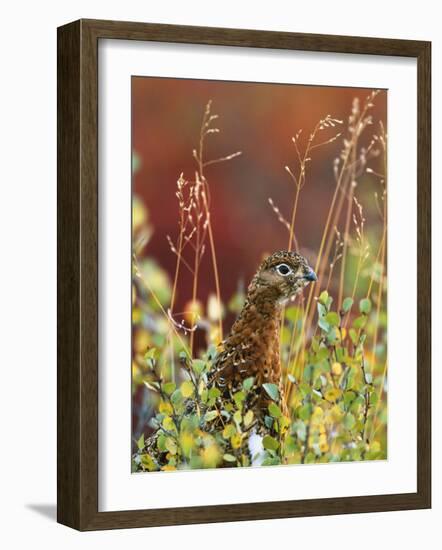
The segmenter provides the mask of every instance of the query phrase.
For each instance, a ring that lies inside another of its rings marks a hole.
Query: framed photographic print
[[[79,530],[87,530],[427,508],[431,506],[430,249],[430,42],[315,35],[88,20],[80,20],[58,29],[58,521]]]

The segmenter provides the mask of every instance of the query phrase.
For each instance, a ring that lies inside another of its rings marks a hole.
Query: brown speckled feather
[[[244,306],[229,335],[223,343],[223,348],[216,358],[213,369],[209,375],[209,385],[217,385],[226,395],[237,388],[244,379],[253,376],[258,390],[255,412],[259,417],[262,410],[267,408],[269,400],[261,389],[263,383],[274,383],[280,387],[281,405],[285,413],[287,412],[283,388],[280,358],[280,333],[281,313],[283,305],[302,290],[309,282],[317,279],[304,257],[294,252],[280,251],[264,260],[250,283]]]

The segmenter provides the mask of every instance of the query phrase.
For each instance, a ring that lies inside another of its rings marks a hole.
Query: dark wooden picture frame
[[[431,79],[431,42],[291,33],[91,20],[80,20],[58,28],[58,385],[58,411],[57,506],[59,522],[80,530],[90,530],[261,519],[429,508],[431,504],[431,252]],[[224,505],[108,512],[98,512],[98,188],[98,43],[99,39],[115,39],[327,52],[411,57],[417,59],[418,81],[418,171],[418,233],[417,262],[418,269],[417,400],[417,493],[411,493]]]

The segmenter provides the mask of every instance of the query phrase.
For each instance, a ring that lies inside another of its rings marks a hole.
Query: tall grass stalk
[[[289,360],[287,372],[299,378],[304,367],[305,348],[307,343],[307,336],[310,332],[315,314],[316,306],[313,299],[315,293],[319,294],[321,290],[333,241],[333,234],[330,229],[338,226],[345,198],[350,199],[350,190],[353,184],[353,170],[357,172],[358,168],[365,169],[367,151],[365,151],[358,157],[357,147],[359,138],[368,125],[373,124],[368,112],[373,106],[373,102],[379,91],[375,90],[367,98],[361,111],[354,101],[348,125],[349,139],[344,138],[344,146],[340,156],[334,164],[334,170],[336,184],[327,215],[315,265],[315,270],[318,275],[318,282],[310,288],[301,326],[301,343],[292,360],[293,348],[289,352]],[[285,384],[286,394],[290,395],[290,383],[288,377]],[[367,149],[371,150],[373,146],[373,141]]]
[[[204,152],[205,139],[208,135],[220,132],[219,128],[213,127],[212,122],[219,118],[217,114],[211,114],[211,110],[212,100],[207,103],[204,113],[202,123],[200,128],[199,145],[198,150],[193,150],[193,155],[197,163],[198,170],[197,177],[203,184],[202,195],[208,232],[214,277],[216,297],[220,314],[218,320],[219,341],[223,340],[223,331],[221,309],[222,302],[221,297],[220,284],[215,244],[210,213],[210,189],[205,174],[205,168],[210,165],[227,161],[241,155],[241,151],[222,157],[205,161]]]

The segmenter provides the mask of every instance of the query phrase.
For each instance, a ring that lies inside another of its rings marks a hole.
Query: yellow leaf
[[[178,469],[174,466],[168,465],[166,465],[161,468],[162,471],[175,471]]]
[[[279,426],[281,435],[284,435],[287,431],[290,426],[290,419],[286,416],[282,416],[279,420]]]
[[[342,393],[341,389],[335,388],[331,388],[325,392],[325,398],[329,401],[335,402],[341,397]]]
[[[140,323],[142,318],[142,314],[141,310],[137,307],[133,307],[132,314],[132,322],[135,326],[136,325]],[[134,338],[134,348],[136,344],[135,345],[136,340]]]
[[[338,362],[334,362],[331,368],[333,375],[338,376],[342,373],[342,367],[340,363]]]
[[[232,435],[230,439],[231,444],[234,449],[240,448],[241,447],[242,439],[240,434],[236,433],[237,434]]]
[[[236,411],[233,416],[234,421],[236,422],[238,426],[240,425],[242,418],[241,411]]]
[[[137,329],[134,335],[133,344],[134,350],[138,353],[144,353],[149,344],[151,339],[149,334],[146,330],[142,329]],[[141,318],[141,311],[140,313],[140,320]],[[134,310],[135,312],[135,307]]]
[[[184,381],[181,385],[180,389],[182,394],[184,398],[188,398],[192,396],[194,391],[194,387],[191,381]]]
[[[333,422],[339,422],[341,421],[344,414],[342,410],[338,405],[334,405],[330,410],[330,416]]]
[[[220,331],[218,325],[217,325],[210,327],[209,338],[210,342],[216,345],[217,347],[221,342],[222,340]]]
[[[191,454],[194,444],[194,437],[191,433],[187,432],[182,432],[180,436],[180,444],[182,451],[185,456],[189,456]]]
[[[244,424],[246,427],[250,425],[252,423],[254,415],[252,410],[248,410],[244,417]]]
[[[175,430],[175,425],[172,418],[169,416],[167,416],[163,419],[162,424],[163,428],[168,431],[172,431]]]
[[[149,471],[153,471],[157,469],[157,467],[154,462],[152,458],[149,454],[144,454],[140,455],[141,463],[143,469],[147,469]]]
[[[225,439],[229,438],[235,434],[236,433],[236,429],[234,425],[232,424],[228,424],[224,427],[223,432],[223,436]]]
[[[218,447],[214,444],[208,446],[202,451],[201,456],[203,463],[204,467],[211,468],[216,467],[222,458],[220,451],[219,453]]]
[[[159,412],[163,413],[167,415],[171,415],[173,413],[173,409],[170,403],[162,401],[159,406]]]
[[[170,455],[175,455],[177,452],[177,446],[175,441],[171,437],[167,437],[165,443],[166,449],[172,454]]]

